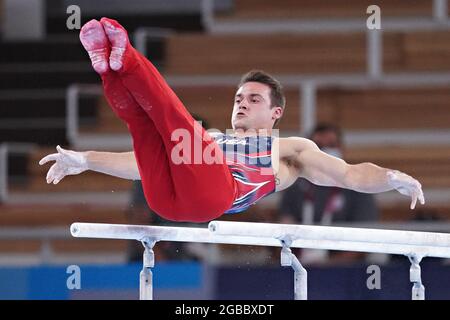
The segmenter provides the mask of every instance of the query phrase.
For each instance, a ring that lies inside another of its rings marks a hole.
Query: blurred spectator
[[[335,187],[324,187],[315,185],[304,179],[298,179],[293,185],[283,192],[279,206],[279,210],[281,214],[280,223],[313,224],[330,225],[336,222],[351,222],[374,221],[378,220],[379,213],[373,195]],[[338,127],[328,124],[320,124],[313,131],[310,137],[318,146],[321,150],[336,157],[342,158],[342,154],[341,133]]]

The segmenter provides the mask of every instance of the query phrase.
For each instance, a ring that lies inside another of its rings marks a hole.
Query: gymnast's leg
[[[174,189],[168,160],[165,148],[161,138],[152,121],[140,107],[125,87],[117,73],[111,70],[108,63],[110,51],[110,45],[108,40],[100,23],[96,20],[92,20],[85,25],[81,30],[80,35],[81,42],[88,52],[91,58],[93,67],[101,76],[105,96],[115,114],[123,120],[127,125],[133,139],[134,150],[138,164],[140,175],[145,177],[142,181],[143,185],[150,181],[153,182],[148,185],[143,187],[151,191],[147,193],[147,200],[151,208],[159,213],[161,207],[170,208],[170,204],[173,203],[174,193]],[[146,170],[142,170],[142,165],[139,154],[146,154],[150,152],[154,155],[145,164]],[[168,219],[176,220],[177,216],[171,214],[163,216]],[[164,214],[172,210],[163,210]],[[141,142],[144,139],[146,143]]]
[[[230,179],[222,170],[217,174],[218,170],[200,170],[203,166],[196,165],[188,166],[184,164],[176,165],[170,160],[170,152],[173,146],[167,130],[174,130],[176,126],[157,126],[155,121],[149,117],[144,107],[149,107],[145,95],[140,96],[141,88],[137,85],[131,85],[136,90],[133,95],[124,85],[125,81],[123,75],[119,78],[118,73],[104,67],[102,62],[111,50],[108,45],[105,50],[104,43],[94,46],[87,41],[96,30],[101,33],[98,29],[98,22],[90,22],[83,29],[80,35],[83,44],[90,54],[94,69],[101,74],[106,97],[116,114],[127,123],[130,132],[132,136],[135,153],[141,176],[145,194],[151,208],[167,219],[198,222],[211,220],[219,216],[231,206],[234,195],[229,193],[228,198],[219,195],[214,198],[210,198],[211,185],[203,183],[206,179],[200,179],[197,173],[208,175],[208,179],[215,179],[218,174],[220,178]],[[193,133],[193,120],[184,108],[183,115],[189,122],[190,128]],[[165,134],[166,140],[161,134],[161,127],[165,128]],[[114,60],[114,46],[111,55],[111,60]],[[105,55],[99,58],[94,55],[99,54]],[[110,65],[114,68],[114,61],[110,61]],[[132,75],[127,75],[125,79],[132,78]],[[159,92],[159,94],[167,95],[167,92]],[[184,120],[182,128],[186,127]],[[138,105],[136,98],[141,101]],[[228,168],[225,173],[229,175]]]
[[[235,182],[225,162],[223,153],[214,141],[209,136],[204,129],[196,125],[195,121],[175,94],[152,64],[131,46],[125,29],[114,20],[102,18],[101,22],[110,41],[111,45],[110,66],[119,73],[123,83],[141,107],[153,121],[164,142],[168,156],[173,161],[169,162],[174,183],[176,202],[183,205],[185,211],[194,215],[205,214],[205,220],[217,217],[230,208],[235,196]],[[195,148],[191,148],[190,153],[186,157],[192,161],[179,164],[175,163],[172,158],[172,152],[179,142],[172,139],[172,134],[179,129],[189,132],[191,146],[198,142],[201,144],[201,151],[214,149],[214,154],[221,160],[211,164],[199,163],[193,163]],[[151,153],[145,156],[150,157]]]

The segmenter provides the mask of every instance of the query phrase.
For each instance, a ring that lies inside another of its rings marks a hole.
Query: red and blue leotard
[[[272,146],[272,137],[268,136],[259,136],[239,137],[222,134],[214,135],[215,142],[222,148],[226,158],[226,163],[230,170],[235,181],[235,199],[231,208],[225,212],[227,214],[243,212],[260,199],[274,192],[276,184],[272,166],[271,156]]]

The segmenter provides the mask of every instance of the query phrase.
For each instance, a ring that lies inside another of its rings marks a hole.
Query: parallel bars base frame
[[[71,234],[75,237],[117,239],[124,239],[141,241],[145,249],[143,256],[143,268],[140,274],[140,300],[153,300],[153,280],[152,269],[155,263],[153,248],[158,241],[170,241],[212,243],[269,246],[281,247],[281,266],[291,266],[294,271],[294,300],[307,300],[307,272],[290,248],[303,248],[382,253],[404,255],[408,257],[411,263],[410,272],[410,280],[413,284],[412,295],[412,300],[425,300],[425,289],[422,283],[420,263],[423,258],[428,256],[433,257],[450,258],[450,234],[442,233],[395,230],[386,230],[363,228],[352,228],[277,224],[240,222],[211,221],[207,228],[169,227],[90,223],[75,223],[70,226]]]

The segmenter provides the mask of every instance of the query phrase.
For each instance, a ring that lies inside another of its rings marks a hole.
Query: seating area
[[[356,33],[352,34],[298,35],[285,34],[237,35],[233,34],[219,35],[203,35],[199,34],[175,35],[169,38],[167,46],[167,74],[219,74],[226,75],[243,73],[257,66],[261,69],[270,71],[275,74],[318,73],[340,73],[363,72],[365,65],[365,48],[364,33]],[[176,59],[182,54],[183,59]]]
[[[200,74],[231,75],[243,73],[257,65],[260,69],[269,70],[275,74],[335,74],[364,73],[366,68],[366,46],[365,31],[344,33],[331,32],[320,34],[233,34],[206,35],[198,34],[177,34],[169,38],[167,45],[167,73],[179,75]],[[443,31],[425,31],[385,32],[383,36],[383,66],[386,72],[442,72],[450,70],[449,54],[450,50],[450,30]]]
[[[422,0],[405,2],[401,1],[377,0],[379,1],[359,0],[354,0],[346,1],[345,5],[338,2],[332,2],[324,0],[282,0],[277,2],[252,0],[239,0],[235,1],[233,10],[220,14],[219,17],[223,19],[231,19],[239,21],[243,19],[297,19],[352,18],[361,18],[361,13],[365,13],[368,6],[375,4],[381,7],[383,11],[383,15],[390,18],[401,17],[431,17],[432,13],[432,4],[430,1]]]
[[[47,37],[39,41],[16,42],[2,40],[0,47],[0,142],[23,147],[11,147],[8,157],[8,197],[0,205],[0,229],[31,227],[36,228],[54,227],[67,228],[73,221],[126,223],[132,182],[91,172],[67,178],[55,186],[46,183],[45,178],[49,165],[39,166],[38,161],[45,155],[54,151],[57,144],[73,148],[67,129],[67,88],[74,84],[101,84],[78,40],[78,32],[65,29],[66,12],[57,6],[47,7]],[[240,75],[252,69],[263,69],[286,81],[287,108],[280,125],[280,135],[301,135],[304,106],[300,80],[331,77],[367,76],[367,33],[365,29],[346,32],[225,33],[208,32],[202,23],[201,12],[177,14],[176,10],[166,14],[120,14],[113,16],[125,26],[131,36],[141,27],[169,28],[174,32],[166,37],[148,37],[146,43],[147,57],[174,83],[173,88],[190,112],[203,118],[211,128],[222,130],[230,128],[232,101]],[[425,85],[398,84],[387,85],[374,81],[364,85],[350,85],[331,81],[317,86],[315,93],[316,121],[337,124],[345,133],[370,135],[382,132],[420,135],[426,131],[436,135],[447,134],[450,127],[450,80],[438,80],[450,76],[450,28],[438,26],[434,28],[384,31],[382,35],[382,76],[398,75],[432,79]],[[450,190],[450,143],[379,143],[346,145],[345,158],[349,163],[372,162],[382,166],[401,170],[419,179],[432,199],[443,199]],[[341,23],[349,19],[367,19],[366,9],[373,1],[350,0],[344,3],[321,0],[285,0],[277,1],[233,0],[231,6],[216,13],[215,23],[231,22],[237,25],[244,22],[263,23],[265,19],[284,21],[326,21],[333,19]],[[80,96],[78,120],[80,132],[92,135],[127,135],[127,127],[112,113],[103,95]],[[433,20],[432,1],[387,1],[375,1],[382,9],[382,15],[391,21],[424,18]],[[94,252],[125,253],[127,243],[122,241],[76,240],[68,239],[51,239],[52,250],[59,253]],[[404,221],[414,219],[407,200],[398,194],[390,200],[380,202],[381,221]],[[39,252],[42,248],[42,239],[0,239],[0,257],[15,252]],[[430,200],[420,209],[422,218],[450,220],[450,202],[443,200]],[[241,215],[236,219],[277,219],[276,202],[269,202],[254,206],[248,215]],[[129,151],[129,146],[123,145],[122,151]],[[90,16],[83,16],[83,22],[89,21]]]

